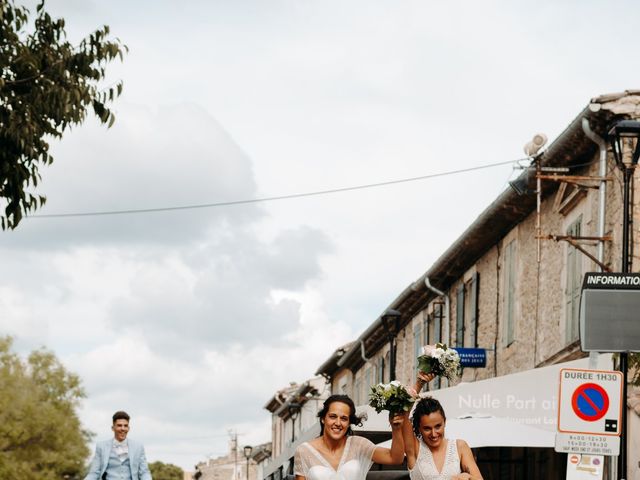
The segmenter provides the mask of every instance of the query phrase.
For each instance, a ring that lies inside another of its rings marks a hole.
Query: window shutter
[[[438,305],[437,310],[433,313],[435,313],[434,338],[434,343],[438,343],[442,342],[442,327],[443,309],[442,305]],[[448,344],[450,339],[445,340]]]
[[[504,308],[503,319],[504,323],[503,338],[503,343],[506,347],[515,340],[515,301],[516,277],[515,241],[511,241],[507,246],[505,250],[505,256],[504,260],[505,266],[505,287]]]
[[[476,349],[478,346],[477,336],[478,328],[478,303],[479,281],[479,275],[476,271],[473,276],[470,283],[470,313],[469,311],[470,319],[470,345]]]
[[[429,345],[430,343],[429,324],[431,319],[433,315],[432,314],[430,315],[426,315],[423,322],[423,345]]]
[[[461,284],[458,288],[456,294],[456,346],[463,347],[464,345],[464,284]]]

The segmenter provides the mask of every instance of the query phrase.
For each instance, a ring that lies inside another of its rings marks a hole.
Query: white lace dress
[[[447,443],[444,463],[441,471],[439,472],[436,466],[430,449],[423,441],[419,441],[419,452],[413,469],[409,470],[411,480],[446,480],[461,473],[460,459],[457,448],[457,441],[454,439],[446,439]]]
[[[296,450],[294,457],[294,474],[303,476],[308,480],[364,480],[373,462],[372,456],[376,446],[370,441],[362,437],[354,436],[348,436],[345,447],[337,469],[333,468],[327,460],[308,442],[301,444]]]

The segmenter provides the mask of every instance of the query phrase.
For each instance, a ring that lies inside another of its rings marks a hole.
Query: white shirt
[[[113,445],[112,449],[113,448],[116,454],[120,459],[122,461],[124,461],[128,456],[128,444],[126,438],[124,441],[120,442],[114,439]]]

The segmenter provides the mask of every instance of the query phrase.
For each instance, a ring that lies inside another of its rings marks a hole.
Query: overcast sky
[[[44,170],[40,192],[48,196],[45,214],[165,207],[251,199],[374,183],[475,167],[522,158],[522,146],[538,131],[554,139],[595,95],[638,88],[637,31],[640,9],[636,2],[556,1],[518,2],[508,1],[254,0],[142,1],[48,0],[51,14],[65,17],[71,42],[104,24],[131,49],[123,63],[112,64],[108,81],[124,80],[124,94],[115,104],[116,124],[108,130],[91,119],[53,145],[54,164]],[[88,396],[82,405],[81,421],[100,438],[110,436],[110,414],[121,408],[133,415],[131,437],[145,442],[148,459],[170,462],[190,470],[196,462],[226,453],[229,429],[237,431],[241,445],[270,441],[270,418],[263,405],[281,387],[308,379],[338,346],[357,337],[405,287],[423,273],[515,176],[512,164],[434,179],[329,195],[236,206],[133,215],[24,220],[15,232],[0,232],[0,333],[13,335],[21,352],[44,345],[82,377]]]

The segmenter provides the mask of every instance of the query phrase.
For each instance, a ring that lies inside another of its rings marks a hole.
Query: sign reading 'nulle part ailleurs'
[[[613,352],[633,352],[640,351],[640,333],[638,312],[640,312],[640,273],[601,273],[586,273],[583,282],[580,306],[579,327],[581,347],[582,351]]]

